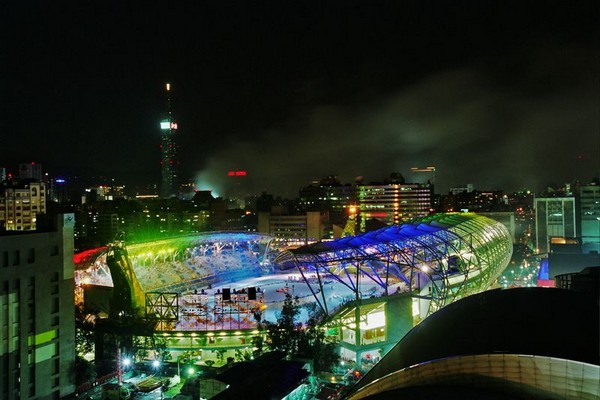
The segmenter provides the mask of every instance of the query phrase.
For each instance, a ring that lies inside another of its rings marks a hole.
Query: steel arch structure
[[[402,225],[394,225],[360,235],[305,246],[284,252],[274,260],[281,269],[297,268],[321,308],[329,315],[334,311],[327,303],[324,287],[326,280],[335,280],[353,291],[356,301],[365,295],[361,291],[361,282],[367,281],[380,287],[386,296],[391,288],[396,287],[396,291],[413,293],[416,298],[420,299],[419,312],[423,318],[447,304],[465,296],[485,290],[508,264],[512,253],[512,240],[509,232],[500,222],[472,213],[433,214]]]

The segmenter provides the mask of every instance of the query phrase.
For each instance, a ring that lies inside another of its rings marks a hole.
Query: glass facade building
[[[534,201],[536,230],[536,244],[537,252],[541,254],[549,252],[549,243],[551,237],[574,237],[577,235],[576,222],[575,201],[575,197],[558,197],[554,198],[536,198]]]

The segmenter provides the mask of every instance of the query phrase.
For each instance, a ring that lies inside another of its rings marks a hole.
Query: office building
[[[74,290],[73,241],[73,213],[58,216],[35,232],[4,232],[0,238],[0,398],[8,400],[17,399],[59,399],[74,392],[75,386],[73,369],[75,360],[75,311],[73,297]]]
[[[319,180],[313,181],[310,185],[305,187],[300,190],[299,195],[300,204],[304,209],[314,211],[343,211],[351,204],[355,204],[356,200],[356,188],[349,184],[342,185],[336,176],[331,175]]]
[[[46,213],[46,200],[45,185],[43,182],[25,181],[7,181],[0,188],[0,225],[4,230],[13,231],[27,231],[36,229],[36,224],[37,216]]]
[[[600,185],[585,185],[580,187],[579,194],[579,210],[582,246],[585,250],[592,251],[600,251]]]
[[[324,232],[324,227],[328,219],[328,214],[315,211],[310,211],[302,215],[274,215],[269,212],[258,212],[258,232],[270,235],[276,238],[282,239],[302,245],[319,241],[323,238]]]
[[[42,181],[43,176],[42,169],[42,165],[34,162],[29,163],[25,163],[19,164],[19,179],[30,179],[38,181]]]
[[[474,185],[472,184],[468,184],[464,187],[453,187],[449,189],[450,194],[455,195],[457,195],[463,193],[472,193],[474,190]]]
[[[536,238],[536,244],[537,252],[541,254],[548,253],[550,240],[553,237],[565,237],[570,238],[575,237],[577,233],[576,224],[575,201],[575,197],[555,197],[551,198],[535,198],[534,202],[535,214]]]
[[[393,183],[361,185],[357,186],[357,197],[361,227],[360,231],[364,231],[367,220],[376,219],[388,225],[411,221],[412,219],[425,216],[431,212],[432,204],[432,186],[428,184],[400,183]]]

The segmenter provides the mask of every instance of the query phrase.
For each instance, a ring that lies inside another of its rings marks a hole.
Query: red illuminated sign
[[[237,170],[235,171],[228,171],[228,176],[232,177],[237,176],[246,176],[247,174],[247,172],[243,170]]]

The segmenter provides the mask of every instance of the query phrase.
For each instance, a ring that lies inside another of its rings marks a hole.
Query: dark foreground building
[[[489,291],[465,298],[436,312],[412,330],[346,395],[346,399],[381,399],[412,398],[417,399],[458,398],[509,399],[597,399],[600,395],[599,314],[598,299],[589,294],[560,289],[538,288],[521,288]]]
[[[37,231],[0,234],[0,400],[20,399],[58,399],[72,393],[75,388],[74,364],[75,360],[75,309],[73,301],[74,280],[73,249],[73,214],[65,214],[52,217],[45,221],[38,219]]]

